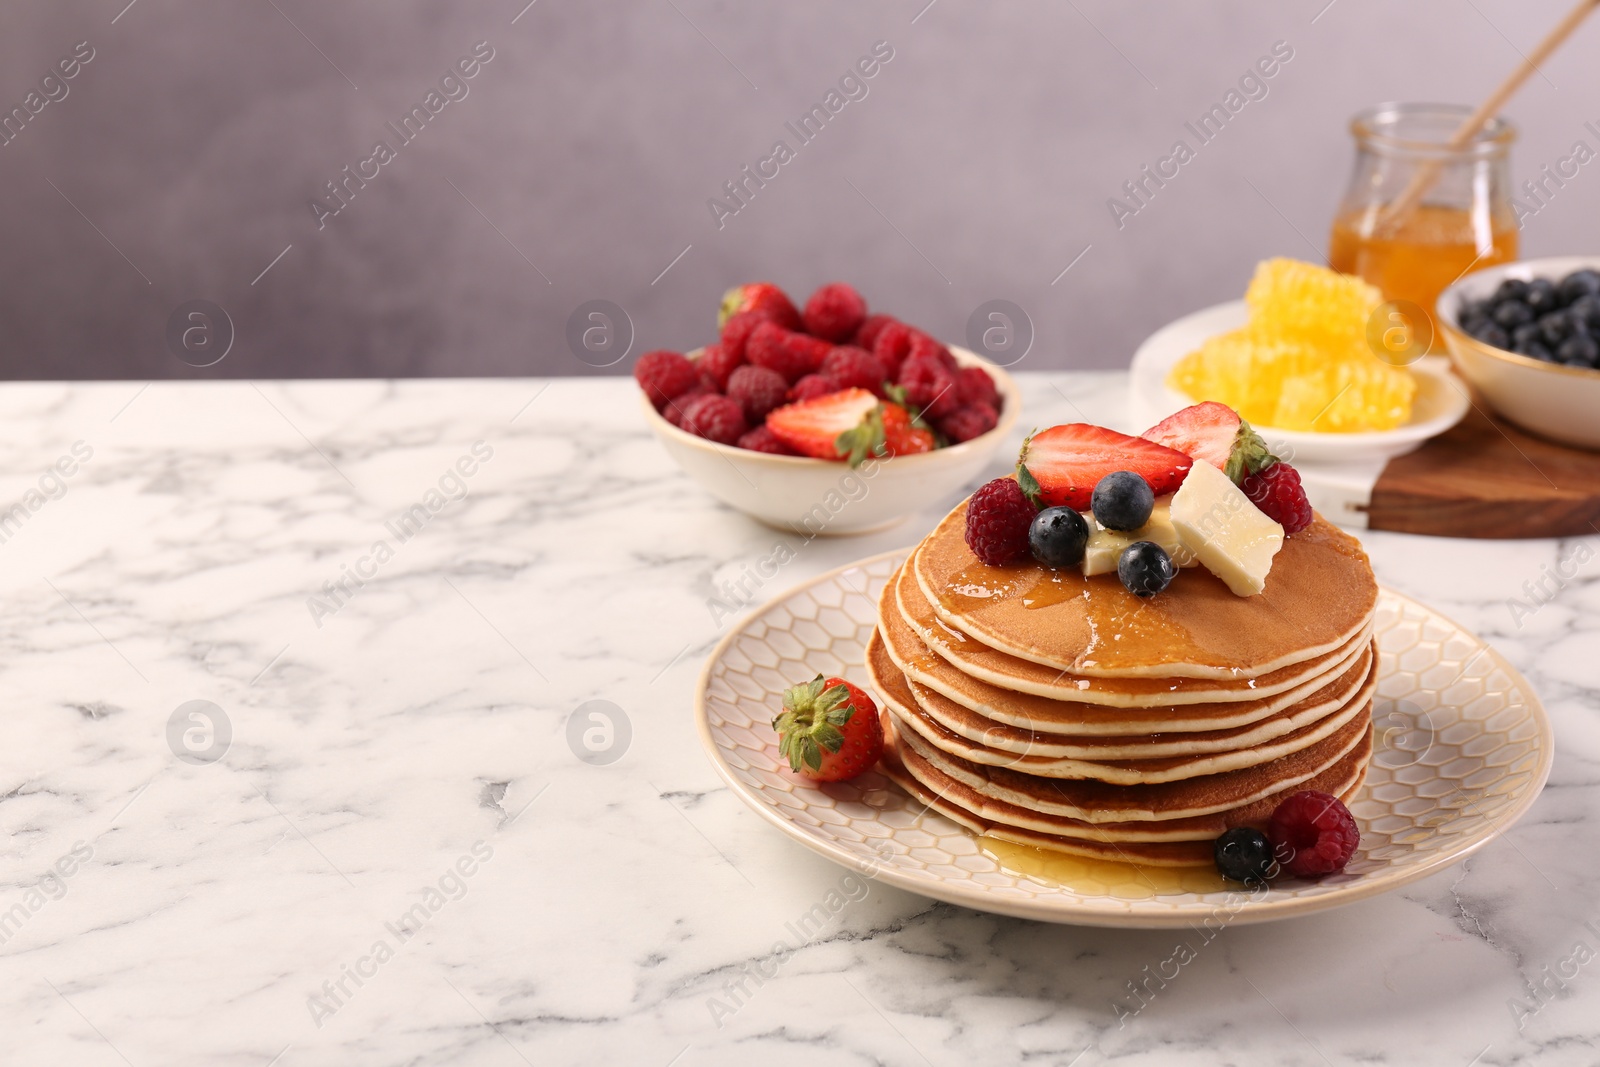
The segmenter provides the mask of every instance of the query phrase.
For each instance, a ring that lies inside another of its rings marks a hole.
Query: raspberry
[[[902,365],[909,351],[912,329],[904,324],[897,321],[883,325],[874,339],[873,351],[883,365],[890,379],[897,380]]]
[[[998,411],[1000,407],[999,395],[992,377],[981,367],[965,367],[957,371],[957,386],[961,405],[966,406],[981,402]]]
[[[1322,792],[1306,790],[1295,793],[1281,802],[1271,816],[1267,834],[1279,862],[1288,873],[1303,877],[1325,874],[1342,869],[1353,855],[1360,841],[1359,830],[1350,812],[1338,798]]]
[[[850,343],[869,351],[873,350],[877,337],[886,326],[897,321],[891,316],[880,314],[874,314],[868,316],[857,330]]]
[[[746,365],[736,368],[728,379],[727,396],[739,403],[749,424],[757,425],[763,422],[767,413],[786,402],[788,386],[783,377],[776,372],[766,368]]]
[[[791,384],[808,374],[815,373],[833,346],[817,338],[789,331],[769,321],[760,323],[750,336],[745,352],[748,362],[777,371]]]
[[[766,425],[761,425],[741,436],[737,441],[738,448],[778,455],[792,456],[798,454],[782,441]]]
[[[938,429],[952,443],[965,442],[986,433],[997,425],[998,415],[994,408],[987,403],[980,401],[960,408],[938,422]]]
[[[820,286],[807,300],[802,315],[806,331],[812,335],[837,343],[842,343],[852,337],[865,319],[867,314],[866,303],[854,288],[845,283],[835,282]]]
[[[974,493],[968,504],[965,539],[968,546],[982,562],[996,567],[1016,562],[1030,555],[1029,530],[1038,510],[1027,499],[1018,483],[1010,478],[999,478],[985,484]]]
[[[935,357],[953,375],[958,372],[959,366],[947,347],[929,335],[913,328],[909,332],[907,360],[922,357]]]
[[[703,378],[692,387],[666,403],[661,412],[664,418],[672,425],[681,428],[684,414],[693,401],[703,396],[716,394],[717,390]]]
[[[687,432],[718,443],[732,445],[746,432],[747,426],[742,409],[738,402],[728,397],[716,394],[707,394],[691,402],[684,411],[681,428]]]
[[[770,316],[758,311],[744,311],[730,316],[723,326],[720,341],[729,358],[735,358],[741,363],[747,359],[747,342],[756,327],[765,321],[769,321]]]
[[[1287,463],[1277,462],[1243,478],[1239,486],[1262,512],[1282,526],[1286,535],[1294,534],[1312,523],[1314,513],[1303,489],[1298,472]]]
[[[956,376],[934,355],[925,355],[920,357],[908,357],[901,368],[897,383],[905,389],[906,400],[921,411],[926,418],[937,421],[954,412],[960,405]]]
[[[788,391],[787,400],[792,403],[808,400],[840,391],[844,388],[840,383],[828,376],[819,373],[804,376]]]
[[[882,396],[885,377],[881,363],[874,354],[862,348],[851,346],[835,347],[824,359],[819,372],[839,382],[842,387],[861,387]]]
[[[732,354],[726,346],[720,343],[714,343],[706,346],[697,362],[702,374],[710,379],[714,389],[726,392],[729,377],[734,370],[745,363],[742,352],[738,354]]]
[[[688,390],[700,380],[700,373],[692,361],[680,353],[663,350],[657,350],[642,354],[634,368],[634,377],[658,412],[668,401]]]

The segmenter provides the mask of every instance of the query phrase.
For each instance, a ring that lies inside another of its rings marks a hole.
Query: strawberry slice
[[[1172,448],[1197,461],[1204,461],[1222,470],[1237,484],[1247,476],[1277,461],[1264,442],[1233,408],[1219,402],[1203,402],[1180,410],[1140,435],[1144,439]]]
[[[1180,486],[1194,462],[1188,455],[1164,445],[1090,424],[1064,424],[1036,433],[1024,442],[1017,469],[1018,481],[1027,496],[1039,506],[1068,506],[1081,510],[1089,508],[1093,490],[1102,477],[1116,471],[1131,471],[1143,476],[1157,496],[1173,492]]]
[[[802,455],[831,460],[847,459],[853,466],[860,464],[869,454],[881,454],[884,443],[884,428],[881,408],[877,397],[866,389],[852,388],[785,405],[767,414],[766,425],[778,439]]]

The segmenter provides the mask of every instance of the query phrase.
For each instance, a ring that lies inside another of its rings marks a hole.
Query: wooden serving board
[[[1523,538],[1594,535],[1600,532],[1600,453],[1580,450],[1539,438],[1488,414],[1480,399],[1459,425],[1407,455],[1390,460],[1375,485],[1368,508],[1369,528],[1411,533],[1468,538]]]

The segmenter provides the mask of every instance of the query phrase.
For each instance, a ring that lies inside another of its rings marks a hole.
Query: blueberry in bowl
[[[1600,287],[1600,256],[1571,256],[1502,264],[1466,275],[1441,292],[1435,312],[1442,336],[1458,369],[1500,416],[1539,436],[1591,450],[1600,450]]]

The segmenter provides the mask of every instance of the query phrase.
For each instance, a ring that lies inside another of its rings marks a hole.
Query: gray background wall
[[[1307,0],[1211,3],[901,1],[738,4],[724,0],[493,0],[236,0],[227,4],[194,0],[26,0],[0,9],[0,110],[10,110],[80,40],[97,55],[0,153],[0,375],[23,378],[601,374],[572,356],[563,337],[568,314],[587,299],[608,298],[627,309],[638,335],[633,349],[692,346],[711,338],[717,294],[737,280],[774,279],[799,297],[834,277],[857,282],[872,305],[955,339],[978,302],[1010,298],[1031,313],[1038,336],[1027,367],[1111,367],[1124,364],[1140,339],[1172,317],[1238,294],[1258,257],[1319,252],[1351,159],[1346,118],[1385,98],[1475,102],[1560,15],[1568,0]],[[1515,99],[1517,180],[1566,153],[1600,112],[1600,24],[1590,24]],[[1280,39],[1295,53],[1255,102],[1119,232],[1105,204]],[[781,137],[878,39],[890,42],[895,58],[742,210],[718,229],[705,202]],[[428,128],[320,230],[307,203],[381,137],[478,40],[495,56]],[[1600,248],[1600,164],[1590,164],[1523,231],[1528,255]],[[168,352],[163,329],[174,306],[199,297],[223,306],[236,325],[234,348],[217,366],[194,371]]]

